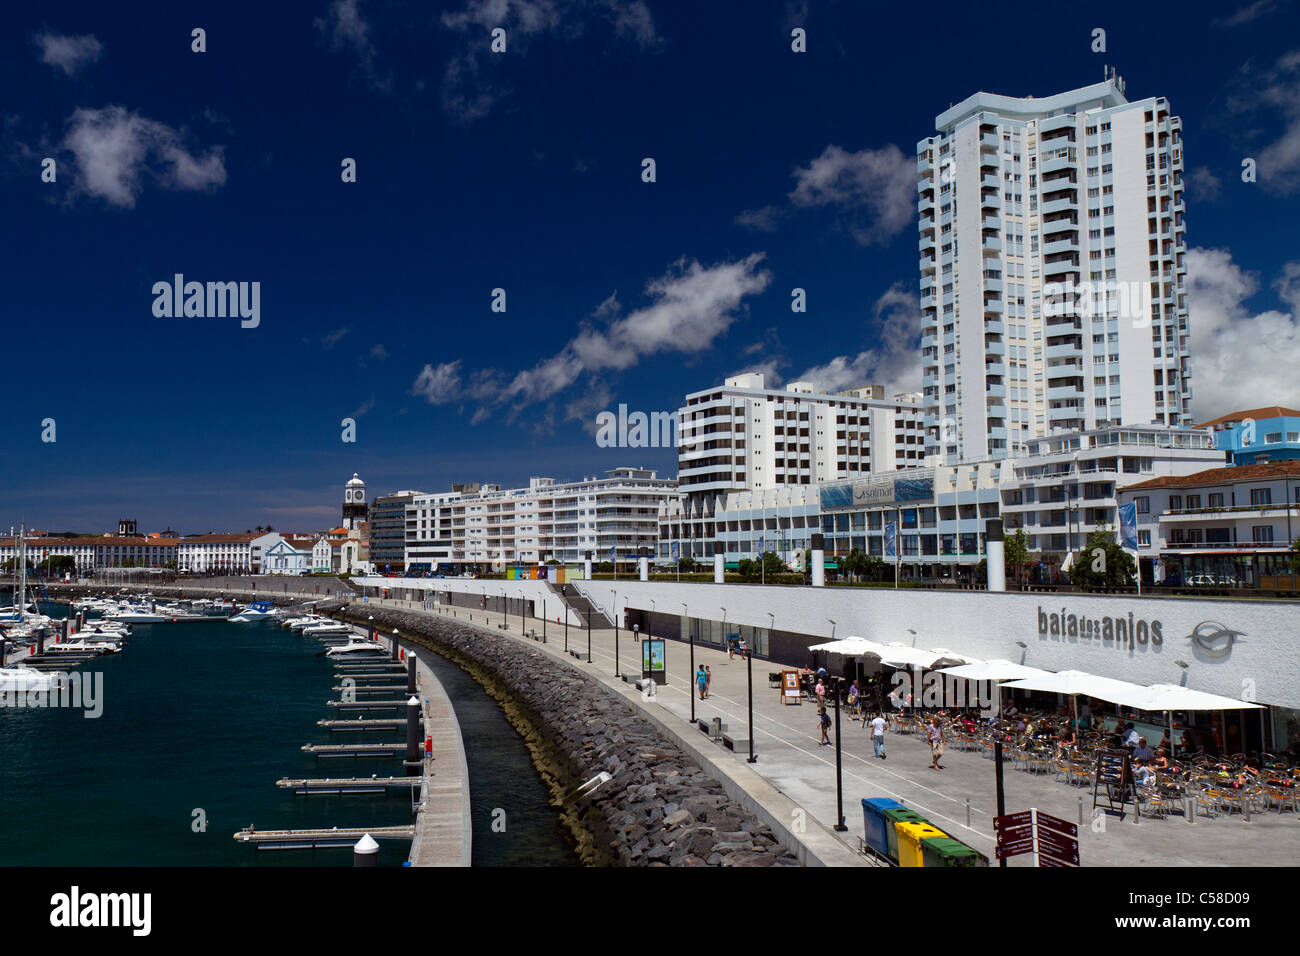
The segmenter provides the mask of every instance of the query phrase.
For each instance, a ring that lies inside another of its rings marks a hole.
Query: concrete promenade
[[[423,777],[415,837],[412,842],[409,858],[413,866],[466,867],[471,865],[472,834],[470,814],[469,776],[462,734],[454,709],[444,689],[427,662],[433,652],[420,648],[407,648],[408,655],[414,653],[417,661],[416,678],[418,695],[421,700],[425,734],[432,737],[434,759],[424,759]],[[391,646],[391,635],[384,640]]]
[[[668,683],[649,701],[615,676],[615,635],[612,629],[592,630],[592,664],[586,664],[587,633],[582,629],[569,627],[569,647],[582,651],[582,663],[563,652],[563,627],[547,626],[548,643],[542,646],[521,635],[518,615],[509,619],[509,631],[502,631],[503,615],[475,609],[473,620],[545,651],[572,666],[588,670],[646,714],[695,737],[721,770],[756,771],[764,783],[789,799],[825,832],[836,822],[835,747],[819,745],[816,704],[784,705],[768,682],[769,664],[753,661],[756,764],[747,764],[746,664],[738,655],[729,661],[726,651],[696,646],[695,663],[710,666],[713,675],[710,699],[694,702],[697,718],[721,717],[731,735],[741,741],[735,754],[712,742],[690,724],[691,700],[689,645],[667,641]],[[1005,763],[1006,810],[1010,813],[1034,807],[1077,824],[1081,799],[1084,825],[1080,829],[1080,857],[1083,866],[1132,865],[1189,866],[1248,865],[1292,865],[1300,856],[1300,821],[1294,812],[1255,813],[1248,823],[1239,814],[1211,819],[1198,815],[1191,825],[1178,813],[1166,819],[1135,819],[1130,807],[1122,820],[1116,815],[1093,816],[1091,789],[1074,788],[1048,774],[1033,775]],[[891,797],[922,813],[939,827],[993,859],[995,798],[993,762],[977,753],[947,750],[941,771],[931,770],[928,744],[918,738],[893,732],[887,735],[887,760],[874,759],[868,730],[841,714],[844,821],[849,829],[837,837],[854,850],[863,831],[861,800],[866,797]],[[625,629],[619,632],[621,667],[639,675],[639,647]],[[419,603],[371,599],[372,603],[419,612]],[[432,613],[467,622],[467,610],[442,608]],[[1011,866],[1030,866],[1030,856],[1012,858]],[[540,621],[528,621],[527,627],[540,633]]]

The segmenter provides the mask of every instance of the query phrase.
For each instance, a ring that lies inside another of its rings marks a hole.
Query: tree
[[[66,571],[72,572],[76,570],[76,563],[74,557],[67,555],[53,555],[41,561],[39,567],[44,573],[52,575],[62,574]]]
[[[1290,571],[1294,574],[1300,574],[1300,539],[1298,539],[1291,544],[1290,549],[1292,553],[1289,560]]]
[[[853,548],[840,560],[840,569],[853,580],[858,580],[865,571],[867,564],[867,556],[857,548]]]
[[[679,570],[683,572],[690,573],[696,570],[696,563],[695,559],[689,556],[687,556],[680,559],[678,565]]]
[[[1084,550],[1076,554],[1070,570],[1070,580],[1085,590],[1111,590],[1129,586],[1133,580],[1136,568],[1133,557],[1121,547],[1109,526],[1104,526],[1089,534]]]
[[[881,581],[885,576],[887,567],[883,559],[878,556],[867,556],[864,561],[863,566],[863,573],[866,580],[875,581]]]
[[[760,566],[756,560],[748,558],[741,558],[738,563],[737,570],[744,580],[751,581],[757,579],[760,575]]]
[[[1031,563],[1027,532],[1022,528],[1016,530],[1011,536],[1006,538],[1004,544],[1004,554],[1005,564],[1011,569],[1013,579],[1019,587],[1022,583],[1023,570]]]
[[[779,555],[774,552],[764,552],[762,559],[761,571],[767,577],[774,577],[779,574],[787,572],[788,568]]]

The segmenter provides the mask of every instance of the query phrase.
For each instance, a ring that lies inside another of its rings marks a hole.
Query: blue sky
[[[102,530],[129,516],[148,529],[321,528],[337,517],[343,481],[359,471],[373,495],[410,486],[433,492],[463,479],[517,484],[538,473],[568,480],[627,463],[675,472],[673,451],[598,449],[592,433],[601,408],[676,409],[683,395],[750,367],[787,382],[811,372],[839,387],[867,380],[918,388],[914,150],[942,109],[978,90],[1039,96],[1100,81],[1105,64],[1118,66],[1131,99],[1164,94],[1185,125],[1196,413],[1209,417],[1233,407],[1299,402],[1300,257],[1293,224],[1300,211],[1300,59],[1296,4],[1270,0],[1158,14],[1080,13],[1076,5],[1002,3],[991,27],[973,5],[914,7],[839,2],[617,3],[612,0],[461,0],[448,4],[322,0],[309,3],[133,4],[131,16],[100,4],[53,3],[9,14],[0,52],[0,187],[6,224],[0,284],[6,413],[0,418],[0,476],[8,520],[51,529]],[[244,330],[236,318],[155,318],[151,286],[178,273],[190,280],[261,282],[260,326]],[[808,313],[791,315],[791,288],[807,289]],[[1259,182],[1239,181],[1245,156],[1259,160]],[[791,28],[807,30],[807,53],[791,52]],[[493,27],[506,29],[506,53],[489,52]],[[357,160],[357,183],[340,181],[344,157]],[[356,418],[356,443],[341,442],[343,417]],[[1107,53],[1091,52],[1093,29],[1106,29]],[[491,312],[493,288],[506,289],[506,313]],[[57,182],[41,182],[43,158],[56,160]],[[206,30],[206,53],[191,52],[193,28]],[[43,419],[55,419],[57,442],[41,442]],[[643,158],[655,159],[657,182],[642,182]]]

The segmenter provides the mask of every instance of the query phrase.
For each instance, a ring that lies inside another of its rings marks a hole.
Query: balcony
[[[1067,342],[1047,346],[1044,357],[1049,361],[1057,359],[1077,359],[1082,360],[1083,354],[1082,345],[1076,342]],[[1048,371],[1049,377],[1052,371],[1049,367]]]
[[[985,235],[982,240],[982,248],[984,253],[991,256],[1000,254],[1002,249],[1002,244],[1000,238],[996,236]]]
[[[1040,210],[1043,216],[1064,212],[1073,211],[1077,212],[1079,208],[1077,197],[1077,191],[1072,190],[1066,193],[1056,193],[1050,194],[1053,198],[1044,200],[1041,205]]]
[[[1077,234],[1068,234],[1052,238],[1043,245],[1042,252],[1044,256],[1059,254],[1070,254],[1077,255],[1080,249]]]

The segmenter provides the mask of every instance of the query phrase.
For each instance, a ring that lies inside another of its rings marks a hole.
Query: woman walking
[[[820,745],[829,745],[830,741],[828,735],[828,731],[831,725],[831,720],[824,704],[819,707],[819,725],[821,736]]]
[[[706,675],[704,691],[704,698],[709,698],[711,691],[711,667],[706,665],[705,668]]]
[[[944,750],[944,735],[937,717],[932,717],[930,723],[928,734],[932,755],[932,768],[938,770],[944,769],[939,762]]]

